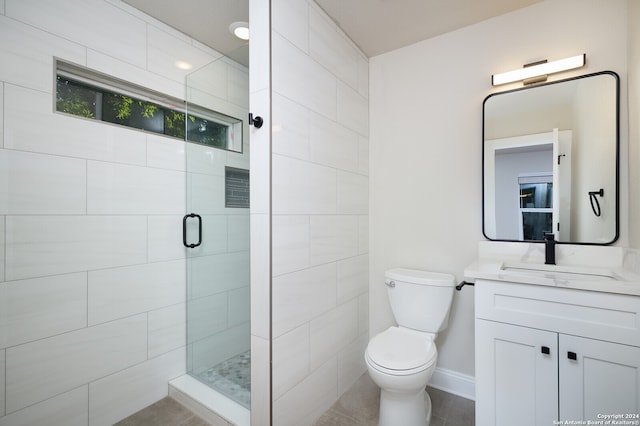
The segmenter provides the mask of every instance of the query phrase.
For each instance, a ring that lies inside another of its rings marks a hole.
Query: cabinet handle
[[[542,346],[541,349],[541,353],[547,355],[551,354],[550,353],[550,348],[546,346]]]
[[[568,359],[573,360],[577,360],[577,354],[575,352],[569,351],[568,350],[567,355]]]

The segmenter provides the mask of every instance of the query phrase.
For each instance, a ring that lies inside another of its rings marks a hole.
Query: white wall
[[[309,425],[326,410],[365,370],[363,355],[368,339],[368,67],[367,60],[312,0],[273,0],[272,5],[272,250],[273,423],[277,425]]]
[[[488,94],[516,86],[492,89],[491,74],[518,68],[539,58],[557,59],[585,52],[588,66],[578,71],[566,73],[556,78],[611,69],[621,76],[622,105],[626,105],[627,2],[622,0],[609,1],[549,0],[530,7],[370,59],[370,209],[371,215],[370,242],[370,333],[374,334],[394,323],[383,284],[383,272],[390,267],[402,266],[453,273],[462,281],[464,267],[473,261],[477,253],[477,242],[482,239],[481,194],[482,101]],[[467,287],[455,295],[448,329],[438,338],[439,367],[466,375],[474,376],[473,288]],[[626,184],[627,168],[622,169],[622,223],[620,244],[626,244],[628,238]],[[622,112],[621,158],[627,158],[626,110]]]
[[[179,59],[192,63],[195,70],[221,55],[116,0],[72,0],[64,2],[1,0],[0,9],[0,227],[0,424],[109,425],[167,395],[167,381],[185,372],[185,252],[181,244],[181,219],[185,209],[185,143],[177,140],[54,112],[54,56],[182,99],[185,95],[185,73],[173,65]]]

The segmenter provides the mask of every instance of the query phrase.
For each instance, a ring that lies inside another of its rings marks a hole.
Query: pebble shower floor
[[[222,362],[202,372],[195,377],[202,382],[244,406],[250,408],[250,351],[246,351]]]

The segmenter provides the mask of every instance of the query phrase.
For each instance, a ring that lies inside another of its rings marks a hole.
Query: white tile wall
[[[0,215],[0,282],[5,281],[5,217]]]
[[[235,327],[229,328],[224,331],[194,343],[193,346],[193,368],[196,374],[204,370],[237,354],[244,352],[250,348],[250,326],[247,322]]]
[[[0,82],[0,149],[4,147],[4,83]]]
[[[345,347],[338,355],[338,393],[341,394],[348,390],[362,375],[366,370],[366,366],[363,355],[369,342],[368,332],[360,335],[357,339]]]
[[[368,100],[351,87],[341,82],[338,82],[337,89],[337,121],[341,124],[363,135],[368,135]]]
[[[134,216],[6,216],[6,279],[10,280],[58,274],[142,263],[146,262],[146,217]]]
[[[227,325],[228,305],[226,293],[212,295],[190,300],[187,315],[187,320],[189,324],[187,342],[192,343],[204,339],[225,329]]]
[[[86,327],[87,323],[87,276],[85,272],[73,274],[53,276],[0,283],[0,304],[3,308],[0,312],[0,348],[14,346],[31,341]]]
[[[310,135],[310,113],[308,109],[286,98],[274,93],[273,96],[273,109],[274,113],[272,129],[272,136],[273,152],[279,154],[308,161],[310,153],[309,139]]]
[[[149,24],[147,32],[148,52],[147,65],[149,71],[162,75],[172,80],[180,82],[184,82],[187,75],[192,73],[212,61],[211,55],[195,47],[191,44],[189,39],[181,39],[176,37],[165,30]],[[179,69],[175,64],[179,61],[187,62],[193,66],[190,70]],[[226,86],[226,79],[222,81],[222,85]],[[218,93],[214,91],[211,93]]]
[[[358,297],[358,335],[366,334],[368,337],[369,323],[369,292],[366,292]]]
[[[148,314],[148,340],[148,357],[152,358],[180,347],[184,347],[186,343],[186,303],[182,303],[175,305],[151,311]]]
[[[141,407],[145,407],[164,397],[168,394],[168,381],[182,374],[184,370],[185,354],[184,347],[145,362],[126,369],[102,379],[89,383],[89,425],[94,426],[109,426],[138,411]]]
[[[205,214],[225,214],[224,199],[225,194],[224,181],[224,175],[217,175],[219,176],[190,173],[187,178],[188,182],[188,191],[190,191],[190,201],[191,205],[187,206],[190,211],[197,212],[202,215]]]
[[[292,42],[302,51],[308,53],[309,49],[309,6],[306,1],[286,0],[273,0],[271,4],[272,10],[272,28]]]
[[[272,162],[273,173],[272,180],[273,214],[328,214],[335,213],[337,208],[336,192],[337,178],[335,169],[277,155],[273,155]]]
[[[352,300],[310,321],[310,367],[312,371],[318,368],[323,364],[330,359],[342,348],[346,347],[358,337],[358,304],[356,298]]]
[[[149,262],[154,262],[178,259],[186,257],[185,247],[182,244],[182,223],[183,215],[166,216],[160,215],[148,216],[148,258]]]
[[[5,413],[5,373],[6,369],[5,368],[5,351],[3,348],[0,352],[0,422],[2,422],[2,417]]]
[[[362,136],[359,136],[358,141],[358,173],[364,175],[369,176],[369,144],[368,139]]]
[[[6,353],[6,412],[10,413],[30,405],[144,361],[147,355],[147,324],[146,313],[123,319],[40,340],[8,349]]]
[[[251,233],[251,247],[250,251],[251,263],[250,285],[251,309],[251,334],[262,343],[267,342],[270,344],[270,320],[271,304],[264,302],[271,299],[270,293],[271,285],[271,253],[270,234],[271,236],[270,215],[264,214],[256,214],[252,213],[250,221]],[[269,372],[268,363],[261,366]],[[268,387],[262,382],[264,387]]]
[[[88,272],[88,322],[89,326],[168,306],[185,300],[185,294],[186,278],[185,273],[186,263],[183,259],[174,261],[153,263],[117,268],[102,269]]]
[[[272,49],[273,87],[276,92],[314,111],[324,115],[334,120],[337,114],[336,103],[337,79],[328,70],[301,51],[288,40],[274,33],[272,40]]]
[[[248,71],[243,67],[226,58],[221,58],[189,76],[189,85],[194,87],[194,91],[189,93],[191,99],[199,105],[208,107],[221,106],[220,102],[224,102],[228,103],[227,108],[232,108],[232,106],[241,107],[246,110],[248,107]],[[244,117],[238,117],[228,109],[227,114],[241,119]],[[202,103],[201,99],[209,99]]]
[[[330,18],[316,5],[312,4],[309,9],[309,51],[311,56],[320,63],[331,71],[331,73],[352,87],[357,88],[358,70],[358,60],[361,55],[353,46],[351,41],[340,31],[334,21]]]
[[[337,397],[337,361],[333,359],[314,371],[303,381],[296,386],[289,392],[280,398],[274,401],[273,408],[274,424],[285,426],[294,426],[312,424],[325,411],[331,406]]]
[[[253,335],[251,337],[251,355],[252,359],[251,378],[251,426],[271,426],[269,412],[271,403],[270,386],[270,369],[267,367],[271,364],[270,353],[270,342],[266,339]],[[259,365],[259,369],[254,367]]]
[[[70,0],[62,4],[58,4],[51,2],[42,2],[15,0],[6,0],[6,16],[41,29],[69,40],[77,40],[86,46],[142,68],[146,67],[146,23],[140,19],[101,0]]]
[[[338,261],[337,268],[337,303],[343,303],[368,291],[369,279],[368,271],[369,261],[368,255],[362,255]]]
[[[336,301],[336,266],[334,262],[324,265],[280,276],[273,278],[272,290],[273,296],[273,321],[272,326],[273,336],[277,337],[299,326],[317,316],[335,307]]]
[[[228,217],[228,251],[232,252],[241,251],[248,251],[250,248],[250,220],[248,210],[246,214]]]
[[[5,137],[4,144],[5,148],[98,160],[132,164],[146,165],[146,138],[144,133],[119,126],[106,124],[53,112],[51,94],[12,85],[5,83]],[[37,126],[31,125],[38,122]]]
[[[89,161],[87,167],[87,214],[179,214],[184,211],[185,187],[184,173],[177,171],[157,169],[93,161]]]
[[[184,171],[185,169],[185,142],[166,137],[147,134],[147,167]]]
[[[363,254],[369,252],[369,215],[362,215],[358,217],[358,225],[359,229],[358,234],[358,254]]]
[[[197,298],[249,285],[250,279],[250,273],[246,266],[249,264],[249,252],[238,252],[236,253],[227,253],[218,255],[197,257],[191,260],[190,288],[191,290],[190,297]],[[211,280],[211,276],[215,276],[216,280]]]
[[[170,138],[54,112],[54,56],[181,99],[185,97],[185,72],[174,67],[176,59],[191,61],[195,68],[220,58],[220,54],[117,0],[71,0],[60,6],[40,1],[0,0],[0,73],[0,305],[0,343],[0,425],[27,424],[110,424],[166,395],[168,379],[185,371],[186,252],[182,244],[182,217],[186,211],[186,143]],[[190,156],[190,194],[206,196],[207,201],[192,204],[204,217],[206,244],[189,254],[195,261],[195,296],[221,299],[226,313],[219,323],[228,329],[197,343],[196,361],[202,362],[223,344],[222,359],[248,349],[248,210],[225,211],[222,201],[210,202],[211,190],[222,196],[224,164],[249,168],[249,156],[188,144],[203,155]],[[219,60],[225,80],[212,86],[220,93],[198,91],[200,98],[243,120],[247,115],[247,68]],[[222,286],[208,289],[205,275],[222,266]],[[212,259],[214,266],[203,265]]]
[[[92,49],[86,49],[86,66],[92,69],[108,75],[112,77],[118,78],[137,85],[160,92],[173,97],[180,99],[184,98],[184,81],[176,81],[155,73],[150,73],[132,64]]]
[[[86,195],[86,161],[79,159],[6,150],[0,149],[0,214],[8,215],[23,214],[86,214]]]
[[[276,400],[294,386],[299,383],[309,374],[310,352],[310,346],[309,323],[306,323],[301,326],[273,340],[273,396]]]
[[[52,73],[54,57],[81,64],[86,64],[86,49],[79,44],[71,42],[67,39],[61,38],[8,17],[0,16],[0,61],[3,65],[0,71],[0,80],[13,84],[28,87],[53,94],[53,78]],[[17,3],[28,3],[26,2],[13,2]]]
[[[368,187],[368,177],[338,170],[337,175],[337,209],[338,213],[347,214],[357,214],[364,215],[368,214],[368,200],[369,196]]]
[[[227,91],[227,97],[230,102],[245,109],[245,110],[249,108],[249,87],[248,70],[245,68],[227,58],[223,59],[228,63],[229,71],[227,82],[228,86]]]
[[[228,227],[232,216],[222,215],[201,215],[202,225],[202,238],[201,245],[195,248],[188,248],[187,253],[188,257],[202,256],[207,255],[224,253],[228,251],[229,236]],[[196,218],[189,218],[187,221],[187,241],[189,244],[198,242],[198,222]],[[199,212],[201,210],[195,209],[193,211]]]
[[[213,148],[208,146],[197,144],[186,144],[186,161],[188,172],[195,174],[203,174],[220,176],[224,176],[224,167],[227,163],[228,155],[230,155],[227,151]]]
[[[24,409],[9,414],[5,417],[0,417],[0,426],[27,425],[75,426],[86,426],[88,417],[88,385],[83,385],[64,393],[60,394]]]
[[[250,321],[250,290],[248,286],[228,292],[228,326],[234,326]]]
[[[310,424],[344,392],[364,371],[363,353],[368,339],[368,201],[369,170],[368,125],[368,63],[366,58],[313,1],[272,0],[273,109],[272,202],[272,300],[273,358],[274,424]]]
[[[310,216],[284,215],[273,216],[272,222],[273,234],[272,242],[273,248],[273,275],[276,276],[308,267],[310,263]]]
[[[318,215],[310,217],[310,265],[319,265],[329,262],[333,262],[356,255],[358,242],[358,228],[356,216],[342,215]]]
[[[309,139],[310,145],[310,161],[335,168],[353,172],[358,172],[359,138],[357,133],[341,125],[318,114],[310,113],[310,135]]]

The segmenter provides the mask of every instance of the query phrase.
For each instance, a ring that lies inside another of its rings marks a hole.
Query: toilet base
[[[408,426],[429,426],[432,414],[432,405],[430,397],[426,390],[417,393],[413,395],[404,393],[389,392],[382,389],[380,399],[379,426],[395,426],[399,425]]]

